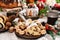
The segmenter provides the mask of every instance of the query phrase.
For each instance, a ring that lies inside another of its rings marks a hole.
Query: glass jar
[[[55,25],[56,20],[57,22],[58,16],[58,12],[57,14],[56,10],[53,10],[47,13],[47,21],[48,19],[47,23],[53,25]]]
[[[18,6],[18,0],[0,0],[0,7],[7,8],[13,8]]]

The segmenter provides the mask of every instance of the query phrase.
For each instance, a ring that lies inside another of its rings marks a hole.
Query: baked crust
[[[0,7],[5,8],[14,8],[18,6],[18,3],[17,2],[13,2],[13,3],[6,4],[2,2],[0,2]]]

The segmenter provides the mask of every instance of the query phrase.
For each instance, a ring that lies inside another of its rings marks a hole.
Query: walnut
[[[6,22],[9,22],[9,18],[7,16],[6,18]]]
[[[9,30],[9,26],[5,26],[6,31],[8,28]]]
[[[14,27],[10,27],[9,30],[9,32],[12,32],[10,33],[14,32]]]
[[[11,22],[6,22],[6,26],[11,26],[12,25]]]

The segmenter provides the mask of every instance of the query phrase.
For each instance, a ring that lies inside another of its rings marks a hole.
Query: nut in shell
[[[6,22],[6,26],[11,26],[11,22]]]
[[[5,26],[6,31],[8,29],[10,28],[7,26]]]
[[[14,32],[14,27],[10,27],[9,30],[9,32],[12,32],[10,33]]]

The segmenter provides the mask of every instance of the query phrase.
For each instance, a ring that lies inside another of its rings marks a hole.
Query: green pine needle
[[[57,3],[60,3],[60,0],[56,0]]]
[[[45,14],[46,15],[48,9],[47,8],[46,6],[45,8],[40,10],[39,13],[39,15]]]
[[[2,10],[2,8],[0,8],[0,13]]]
[[[53,39],[54,40],[55,40],[53,31],[48,30],[47,33],[50,34]]]
[[[56,34],[60,36],[60,32],[59,32]]]

